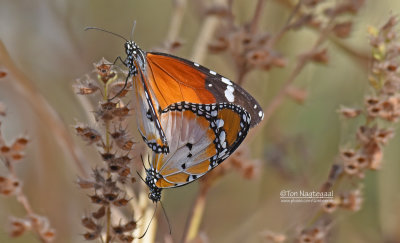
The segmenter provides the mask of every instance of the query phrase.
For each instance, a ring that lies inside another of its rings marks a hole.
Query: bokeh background
[[[358,121],[350,122],[339,117],[337,111],[340,105],[361,106],[368,82],[369,65],[329,40],[325,45],[329,51],[329,64],[309,64],[294,83],[308,92],[307,98],[302,105],[287,99],[272,116],[268,122],[255,136],[248,145],[251,149],[251,157],[262,161],[260,176],[253,180],[245,180],[236,173],[229,173],[213,187],[208,196],[205,214],[201,229],[212,242],[264,242],[259,233],[268,230],[289,234],[293,234],[308,223],[315,205],[303,204],[285,204],[280,202],[279,195],[280,190],[317,190],[326,179],[340,148],[353,138]],[[72,88],[75,79],[80,78],[92,71],[94,63],[104,57],[111,61],[117,56],[124,56],[123,41],[111,35],[94,31],[83,31],[86,26],[97,26],[129,37],[133,21],[137,22],[133,38],[145,51],[159,47],[165,40],[174,6],[173,1],[141,0],[88,1],[40,0],[0,0],[0,38],[16,65],[32,82],[39,92],[58,114],[76,143],[84,151],[88,167],[94,167],[99,158],[94,150],[74,136],[73,127],[77,120],[89,123],[91,114],[83,108]],[[37,213],[48,216],[57,233],[56,242],[85,242],[81,236],[84,231],[80,223],[81,218],[92,206],[84,191],[79,189],[75,183],[79,171],[69,156],[65,154],[48,127],[44,125],[27,100],[15,87],[8,78],[0,79],[0,101],[8,106],[8,114],[2,125],[3,132],[8,139],[20,134],[28,134],[31,140],[25,161],[18,166],[18,173],[24,182],[24,189]],[[400,137],[396,136],[385,149],[383,168],[377,172],[367,172],[363,192],[365,201],[361,210],[356,213],[343,213],[333,221],[333,229],[328,239],[332,242],[400,242],[400,162]],[[285,80],[295,64],[295,57],[316,38],[316,31],[305,28],[298,32],[288,33],[278,45],[278,50],[288,58],[288,66],[284,68],[274,68],[269,71],[253,71],[247,77],[244,86],[265,107]],[[368,25],[381,26],[391,14],[397,14],[400,9],[400,2],[395,0],[367,0],[363,8],[353,19],[354,28],[349,38],[339,41],[364,56],[370,56],[367,34]],[[173,230],[172,238],[179,242],[192,204],[199,188],[197,182],[184,187],[165,191],[163,195],[165,208]],[[190,59],[204,16],[199,10],[199,1],[188,1],[179,37],[183,44],[174,54]],[[0,242],[38,242],[30,232],[19,239],[9,239],[7,231],[7,222],[10,215],[23,215],[22,209],[13,198],[1,197],[0,202]],[[276,0],[267,0],[259,27],[274,34],[283,26],[290,11]],[[214,55],[207,53],[203,64],[231,79],[235,79],[235,70],[227,55]],[[242,24],[252,17],[256,2],[236,0],[233,4],[236,24]],[[161,215],[159,225],[158,242],[163,242],[169,227]]]

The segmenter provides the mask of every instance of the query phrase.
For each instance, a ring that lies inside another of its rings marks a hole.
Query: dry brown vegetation
[[[376,1],[358,0],[259,0],[242,2],[230,0],[195,1],[173,0],[164,11],[165,3],[115,3],[122,13],[127,6],[133,6],[138,16],[134,38],[142,48],[172,53],[209,66],[243,86],[260,101],[266,113],[263,122],[253,129],[238,150],[222,164],[195,183],[181,188],[165,190],[163,198],[164,212],[147,198],[148,189],[138,174],[145,177],[141,158],[147,150],[137,132],[131,94],[132,83],[120,94],[127,72],[122,64],[113,65],[103,58],[91,67],[90,63],[105,56],[111,61],[122,52],[122,43],[103,33],[85,33],[81,22],[76,33],[71,16],[75,15],[73,2],[62,6],[46,0],[47,10],[56,15],[67,38],[61,39],[54,33],[59,50],[65,47],[71,53],[59,53],[54,64],[60,67],[54,72],[48,69],[53,64],[48,52],[34,53],[34,57],[45,64],[26,69],[23,64],[32,61],[27,50],[31,46],[0,39],[0,158],[2,165],[0,172],[1,216],[6,234],[0,234],[0,241],[31,242],[168,242],[398,242],[400,222],[397,212],[400,204],[398,153],[396,131],[400,113],[400,95],[398,19],[396,15],[379,15],[379,21],[365,21],[379,9]],[[280,191],[300,191],[334,192],[332,200],[321,203],[282,203]],[[98,10],[89,20],[97,26],[96,18],[110,16],[114,25],[128,18],[130,27],[135,16],[122,17],[118,10],[113,11],[109,3],[98,1],[85,6]],[[126,30],[109,27],[113,25],[102,19],[104,26],[116,33]],[[159,24],[155,17],[147,24],[149,14],[170,21]],[[22,60],[13,56],[19,56],[13,44],[25,50]],[[151,25],[163,25],[154,31]],[[37,34],[26,40],[34,42]]]

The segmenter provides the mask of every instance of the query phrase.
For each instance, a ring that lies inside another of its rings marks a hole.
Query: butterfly
[[[163,53],[155,52],[145,52],[137,46],[136,42],[128,41],[125,44],[126,59],[122,62],[129,68],[128,78],[132,77],[134,81],[134,91],[136,99],[137,119],[140,134],[145,142],[154,152],[168,154],[170,151],[169,141],[165,133],[168,128],[161,121],[161,116],[168,107],[183,101],[193,104],[213,104],[228,103],[232,104],[231,108],[226,108],[224,113],[236,113],[235,107],[240,107],[249,113],[250,118],[250,127],[254,126],[262,120],[264,115],[260,106],[256,100],[242,88],[227,78],[194,62],[175,56]]]
[[[134,86],[138,115],[137,115],[139,130],[144,141],[154,151],[150,165],[146,172],[145,182],[150,189],[149,198],[154,202],[160,201],[162,189],[182,186],[195,180],[209,172],[232,154],[246,137],[249,129],[259,123],[263,118],[264,114],[258,102],[242,88],[227,78],[194,62],[172,55],[156,52],[145,52],[132,41],[126,41],[125,46],[127,57],[124,62],[129,69],[129,74],[134,78]]]
[[[150,168],[146,169],[146,174],[145,182],[150,189],[149,198],[154,202],[161,201],[161,189],[182,186],[195,180],[209,172],[232,154],[245,138],[250,128],[259,123],[263,119],[264,114],[258,102],[245,90],[227,78],[194,62],[173,55],[157,52],[145,52],[134,42],[114,33],[100,29],[125,39],[125,60],[120,59],[128,69],[125,85],[131,77],[133,82],[138,129],[144,141],[153,152],[150,164]],[[98,29],[94,27],[86,29]]]

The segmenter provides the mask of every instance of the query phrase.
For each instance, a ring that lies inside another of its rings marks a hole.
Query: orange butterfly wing
[[[149,83],[155,93],[162,110],[172,104],[184,101],[192,103],[207,104],[216,103],[216,100],[212,93],[206,89],[205,85],[206,75],[183,62],[178,59],[172,58],[169,56],[147,53],[147,61],[149,68]]]
[[[246,91],[242,88],[223,76],[196,63],[169,54],[149,52],[146,54],[147,64],[148,82],[156,97],[160,105],[159,110],[163,110],[170,105],[183,101],[200,104],[227,103],[233,103],[242,107],[251,115],[251,122],[250,126],[252,127],[259,123],[263,118],[264,114],[258,102]]]

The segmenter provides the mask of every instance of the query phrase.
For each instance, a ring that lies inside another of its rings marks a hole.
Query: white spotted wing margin
[[[205,88],[211,92],[216,99],[216,103],[233,103],[240,106],[250,114],[251,120],[250,127],[254,127],[256,125],[264,118],[264,114],[261,107],[257,101],[245,90],[241,87],[229,79],[203,66],[180,57],[175,56],[168,54],[156,52],[149,52],[153,54],[169,57],[176,59],[186,64],[195,69],[200,71],[206,75],[205,84]]]
[[[238,105],[230,103],[210,104],[197,104],[185,102],[181,102],[171,105],[163,110],[160,119],[169,143],[170,152],[167,154],[152,153],[151,166],[148,170],[146,181],[153,181],[152,186],[149,185],[151,194],[152,190],[157,191],[163,188],[169,188],[182,186],[199,178],[222,162],[232,154],[242,142],[246,136],[250,127],[251,120],[248,112]],[[224,114],[231,114],[237,121],[237,128],[230,130],[225,129],[234,126],[230,126],[229,115],[221,115]],[[162,180],[161,186],[155,182]]]
[[[169,151],[168,141],[163,130],[155,109],[158,105],[157,102],[152,100],[149,94],[149,90],[146,85],[143,74],[140,70],[140,75],[133,77],[137,80],[134,81],[136,112],[138,129],[144,141],[154,152],[161,153],[168,153]]]

